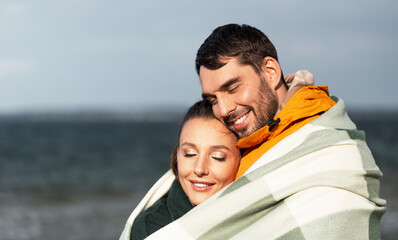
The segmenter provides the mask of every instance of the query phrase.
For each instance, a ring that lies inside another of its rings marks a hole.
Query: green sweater
[[[170,191],[164,196],[156,202],[149,208],[139,214],[135,220],[132,227],[130,240],[140,240],[144,239],[151,234],[170,223],[176,220],[192,209],[193,207],[177,180],[175,180],[172,185]]]

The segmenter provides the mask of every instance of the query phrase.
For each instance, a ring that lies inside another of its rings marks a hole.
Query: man
[[[378,199],[378,179],[381,175],[373,160],[362,138],[354,135],[359,134],[352,126],[347,126],[348,130],[340,131],[332,128],[344,128],[342,118],[338,124],[338,114],[330,115],[330,119],[319,120],[324,122],[309,128],[308,124],[329,111],[333,112],[340,107],[340,113],[344,114],[343,107],[335,106],[336,102],[329,97],[327,87],[318,87],[310,86],[301,88],[287,89],[274,46],[264,34],[255,28],[245,25],[230,24],[216,29],[206,40],[197,52],[196,67],[202,87],[202,97],[213,102],[213,112],[227,127],[241,138],[237,146],[246,150],[242,159],[237,179],[255,165],[260,166],[275,164],[279,167],[270,167],[267,173],[270,179],[265,182],[273,188],[270,195],[281,194],[281,199],[273,199],[272,204],[281,205],[273,209],[276,205],[270,205],[266,210],[279,212],[275,209],[286,207],[286,224],[292,224],[291,228],[277,224],[272,228],[276,232],[275,237],[298,239],[355,239],[378,239],[380,235],[379,221],[384,209],[384,201]],[[300,144],[314,144],[314,140],[320,141],[318,146],[312,146],[307,149],[296,146],[289,150],[288,136],[296,132],[306,126],[313,136],[302,133],[302,137],[308,138]],[[269,158],[256,162],[274,147],[287,154],[303,154],[304,161],[298,156],[280,157],[272,162]],[[311,175],[307,178],[300,176],[295,179],[306,183],[297,184],[284,178],[294,178],[295,171],[304,171],[300,174],[306,174],[305,168],[315,168],[318,160],[331,166],[308,170]],[[338,171],[351,171],[360,172],[362,167],[362,180],[372,182],[361,187],[350,187],[357,179],[351,179],[351,174],[342,174]],[[271,183],[271,176],[279,172],[281,176],[274,176],[285,184]],[[311,207],[306,208],[305,204],[299,204],[305,199],[317,212],[311,212]],[[321,141],[333,141],[332,138],[342,138],[332,143],[321,143]],[[332,158],[340,158],[341,164],[336,163]],[[338,183],[339,177],[345,178],[343,184]],[[336,124],[341,126],[331,126],[332,117]],[[315,127],[325,128],[316,132]],[[327,179],[321,180],[325,175],[330,175]],[[375,171],[371,174],[366,174],[365,171]],[[343,133],[347,136],[337,137]],[[302,165],[295,169],[296,164]],[[325,129],[327,123],[330,129]],[[330,160],[320,160],[327,157]],[[291,209],[294,205],[298,209]],[[354,164],[363,165],[359,167]]]
[[[240,139],[237,146],[244,151],[236,181],[211,197],[178,220],[150,236],[149,239],[380,239],[380,219],[385,210],[385,201],[379,198],[379,179],[382,175],[375,163],[365,140],[364,133],[358,130],[348,117],[341,99],[329,96],[327,87],[306,86],[299,81],[300,76],[294,76],[292,82],[285,82],[274,46],[262,32],[255,28],[245,25],[229,24],[215,29],[198,50],[196,61],[196,67],[202,87],[202,96],[212,102],[214,114],[232,131],[236,133]]]
[[[241,138],[247,137],[268,124],[277,124],[273,130],[267,132],[267,128],[249,138],[243,139],[239,142],[238,147],[251,149],[245,153],[237,178],[241,176],[258,158],[258,156],[249,158],[248,154],[253,151],[252,147],[262,143],[260,151],[261,155],[282,139],[314,119],[332,107],[336,103],[328,96],[327,87],[307,88],[303,94],[313,94],[311,101],[302,102],[302,97],[290,104],[305,104],[310,105],[309,113],[303,111],[308,109],[302,106],[296,111],[296,106],[289,107],[296,112],[293,113],[289,110],[289,115],[278,116],[275,120],[273,119],[276,114],[299,88],[290,89],[290,93],[287,98],[287,89],[278,60],[276,49],[266,36],[258,29],[245,25],[241,26],[234,24],[218,27],[206,40],[197,52],[196,69],[200,77],[203,92],[202,97],[209,100],[213,103],[213,112],[227,127]],[[256,136],[266,132],[273,135],[266,139],[257,140]],[[253,140],[258,144],[252,144]],[[313,105],[320,106],[315,108]]]

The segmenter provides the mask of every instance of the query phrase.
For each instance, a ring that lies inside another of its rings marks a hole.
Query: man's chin
[[[238,134],[239,139],[244,138],[249,136],[255,132],[261,128],[259,128],[253,127],[249,129],[250,128],[246,127],[243,130],[243,128],[238,131],[234,131],[237,136]]]
[[[234,133],[239,139],[246,137],[252,134],[252,133],[256,131],[254,127],[249,128],[249,124],[245,126],[238,129],[232,124],[229,124],[227,127],[230,131]]]
[[[239,139],[241,139],[249,136],[251,134],[245,133],[239,133],[238,135]]]
[[[236,134],[234,135],[237,135],[239,139],[249,136],[250,134],[247,129],[247,127],[237,130],[233,128],[231,129],[230,130]]]

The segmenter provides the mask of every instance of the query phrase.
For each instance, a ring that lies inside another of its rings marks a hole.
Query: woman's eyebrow
[[[180,145],[181,147],[184,146],[196,147],[196,145],[192,143],[188,142],[184,142]]]
[[[231,149],[224,145],[214,145],[210,147],[212,148],[210,149],[217,150],[222,149],[229,150],[230,152]]]

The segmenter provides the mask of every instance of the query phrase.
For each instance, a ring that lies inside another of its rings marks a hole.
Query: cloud
[[[26,10],[26,6],[25,4],[20,2],[15,2],[14,1],[10,2],[1,4],[4,6],[2,8],[4,12],[8,15],[12,15],[21,14]]]
[[[80,51],[94,52],[117,53],[128,51],[136,51],[140,49],[140,47],[145,46],[145,41],[141,39],[133,37],[99,37],[94,39],[85,39],[77,43],[75,48]]]
[[[314,36],[314,38],[298,39],[286,45],[284,51],[296,56],[318,57],[325,56],[336,58],[343,56],[346,57],[355,57],[360,59],[365,57],[378,56],[380,57],[398,53],[398,48],[394,37],[384,36],[362,33],[350,33],[343,36],[339,35],[327,34]]]
[[[34,70],[34,65],[32,61],[28,60],[21,59],[9,60],[4,60],[0,59],[0,77],[3,77],[15,75],[30,73]]]

